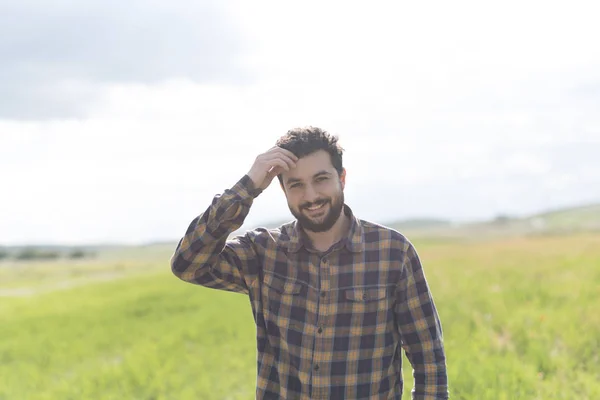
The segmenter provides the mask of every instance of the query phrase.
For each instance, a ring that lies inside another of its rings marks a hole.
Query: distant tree
[[[510,216],[502,214],[496,216],[493,221],[495,224],[502,225],[506,224],[510,222],[512,218]]]
[[[60,258],[61,254],[57,252],[49,251],[45,251],[47,252],[41,252],[40,257],[42,259],[51,260]]]
[[[85,251],[81,250],[73,250],[70,254],[69,252],[68,258],[73,259],[81,259],[86,257],[87,255],[87,253]]]
[[[33,249],[27,248],[18,253],[17,254],[15,258],[18,260],[31,260],[37,258],[37,253],[35,249]]]
[[[46,251],[40,250],[33,248],[25,248],[20,252],[16,255],[16,259],[22,261],[34,260],[38,259],[45,260],[51,260],[56,259],[60,257],[60,253],[53,251]]]
[[[6,252],[8,251],[0,250],[0,261],[6,259],[10,257],[10,253]]]

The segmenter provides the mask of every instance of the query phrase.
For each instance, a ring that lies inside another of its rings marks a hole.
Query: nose
[[[318,195],[316,191],[313,186],[309,184],[310,185],[306,185],[305,193],[304,194],[304,198],[305,202],[310,203],[311,203],[318,199]]]

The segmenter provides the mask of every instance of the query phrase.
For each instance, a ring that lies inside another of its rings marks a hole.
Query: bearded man
[[[398,231],[356,217],[344,200],[346,173],[342,161],[343,150],[338,143],[338,138],[317,127],[291,129],[269,150],[258,156],[249,171],[232,187],[216,197],[206,211],[194,219],[179,243],[171,261],[172,272],[184,281],[211,288],[241,293],[249,296],[257,331],[257,399],[401,399],[403,388],[402,365],[402,348],[413,367],[413,399],[448,399],[446,363],[441,324],[420,260],[412,243]],[[295,220],[274,229],[257,228],[231,239],[230,235],[242,225],[254,201],[270,184],[276,175]]]

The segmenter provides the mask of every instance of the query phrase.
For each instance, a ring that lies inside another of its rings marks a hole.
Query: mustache
[[[310,203],[304,203],[300,208],[304,209],[325,204],[329,202],[329,199],[320,199]]]

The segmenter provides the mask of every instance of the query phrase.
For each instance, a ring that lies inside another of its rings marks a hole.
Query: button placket
[[[330,260],[329,256],[324,256],[319,259],[318,278],[319,276],[320,299],[318,307],[318,314],[315,329],[315,340],[314,355],[313,359],[315,363],[313,368],[316,374],[327,373],[327,366],[323,364],[324,370],[321,368],[321,364],[327,359],[326,344],[324,340],[323,333],[329,317],[330,309],[329,298],[328,294],[331,289],[330,274],[329,266]],[[320,382],[320,380],[322,378],[315,378],[318,380],[313,383],[318,386],[324,382]]]

